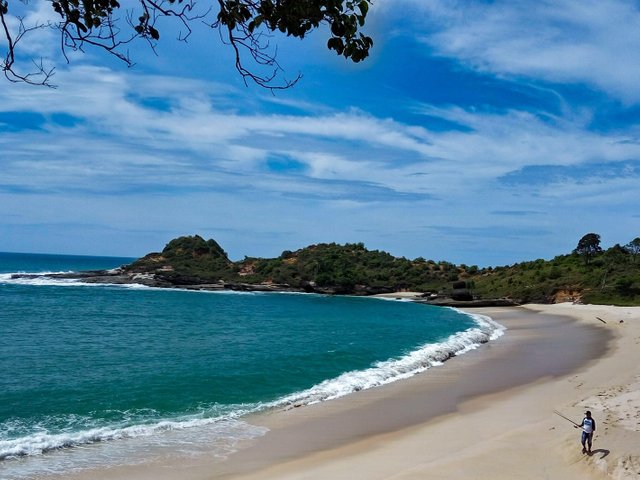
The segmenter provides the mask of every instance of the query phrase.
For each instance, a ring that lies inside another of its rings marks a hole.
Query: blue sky
[[[33,53],[57,64],[56,89],[2,83],[0,90],[0,251],[137,256],[161,249],[170,238],[193,233],[217,240],[234,260],[250,256],[271,257],[318,242],[357,242],[398,255],[481,265],[503,265],[570,252],[584,233],[600,233],[604,247],[627,242],[640,235],[640,7],[636,1],[607,0],[499,1],[376,0],[366,28],[375,41],[371,57],[361,64],[351,64],[326,49],[322,31],[303,41],[277,38],[279,59],[288,78],[304,75],[294,88],[273,94],[254,85],[246,86],[233,68],[231,53],[214,31],[197,30],[186,46],[163,34],[156,56],[141,43],[131,50],[136,66],[130,69],[96,51],[72,55],[69,65],[60,60],[54,32],[41,32],[25,43],[24,58]],[[48,16],[49,4],[38,0],[28,3],[27,19]]]

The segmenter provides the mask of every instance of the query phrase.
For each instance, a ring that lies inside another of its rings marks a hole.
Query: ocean
[[[0,253],[0,479],[9,480],[40,478],[95,467],[142,463],[161,455],[226,457],[244,441],[262,436],[267,432],[244,421],[247,414],[326,401],[415,375],[501,335],[504,329],[487,317],[404,301],[312,294],[212,292],[158,289],[134,285],[93,285],[71,280],[50,280],[45,273],[114,268],[133,260],[124,258]],[[33,279],[12,278],[13,273],[41,273]]]

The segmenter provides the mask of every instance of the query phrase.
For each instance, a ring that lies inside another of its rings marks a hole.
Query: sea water
[[[0,479],[44,478],[92,467],[144,462],[168,453],[179,456],[208,455],[224,458],[244,441],[263,435],[265,430],[246,423],[242,416],[269,409],[312,404],[412,376],[501,335],[504,329],[489,318],[416,303],[353,297],[304,294],[209,292],[149,288],[135,285],[97,285],[48,278],[45,273],[114,268],[131,261],[125,258],[89,257],[0,253]],[[34,278],[14,278],[15,273],[41,273]]]

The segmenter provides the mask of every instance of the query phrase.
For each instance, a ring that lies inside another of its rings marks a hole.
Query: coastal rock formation
[[[552,261],[538,260],[502,267],[481,268],[419,258],[412,260],[394,256],[386,252],[366,249],[362,243],[340,245],[335,243],[311,245],[296,251],[285,251],[277,258],[246,257],[240,261],[231,261],[218,242],[195,235],[180,237],[170,241],[161,252],[151,253],[129,264],[113,270],[54,274],[48,276],[61,279],[75,279],[90,283],[137,284],[162,288],[179,288],[205,290],[286,291],[330,294],[371,295],[405,291],[423,292],[427,295],[419,301],[432,304],[463,307],[509,305],[528,303],[556,303],[567,302],[640,304],[640,264],[632,254],[618,246],[603,252],[586,263],[575,253],[556,257]]]

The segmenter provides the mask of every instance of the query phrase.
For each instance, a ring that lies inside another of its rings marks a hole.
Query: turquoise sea
[[[208,455],[223,457],[234,450],[239,441],[263,435],[265,431],[242,420],[247,413],[325,401],[411,376],[502,334],[503,328],[486,317],[469,315],[450,309],[392,300],[303,294],[208,292],[156,289],[140,286],[90,285],[68,280],[52,280],[45,273],[114,268],[133,260],[125,258],[91,257],[0,253],[0,479],[44,478],[88,467],[143,462],[166,452],[179,456]],[[13,273],[41,273],[30,279],[13,278]]]

